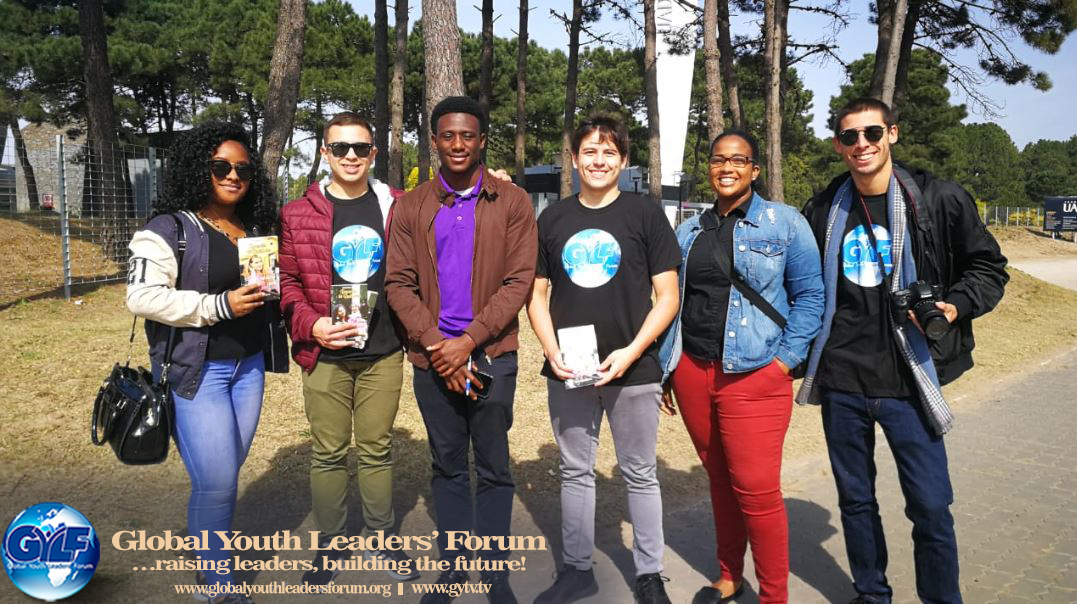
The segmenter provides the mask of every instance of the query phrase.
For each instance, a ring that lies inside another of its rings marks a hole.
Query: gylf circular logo
[[[585,229],[574,234],[565,244],[562,253],[562,261],[565,272],[576,285],[586,288],[594,288],[603,285],[612,279],[617,272],[621,261],[621,249],[616,239],[608,232],[598,229]]]
[[[96,570],[100,556],[100,546],[96,532],[88,520],[76,509],[61,503],[39,503],[24,510],[7,527],[2,546],[2,556],[6,572],[16,586],[31,597],[47,601],[55,601],[73,595],[86,585]]]
[[[353,225],[340,230],[334,235],[332,243],[333,267],[342,278],[350,283],[364,283],[378,271],[382,261],[384,252],[383,241],[374,229],[363,225]]]

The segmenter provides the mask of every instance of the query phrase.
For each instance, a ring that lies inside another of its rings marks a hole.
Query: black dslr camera
[[[944,314],[934,303],[942,300],[942,288],[938,285],[931,285],[921,279],[912,283],[905,289],[892,293],[895,315],[899,322],[908,320],[907,311],[912,310],[924,333],[930,340],[938,340],[946,334],[949,328],[949,323]]]

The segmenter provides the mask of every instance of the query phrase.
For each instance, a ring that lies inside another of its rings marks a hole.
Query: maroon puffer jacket
[[[319,318],[329,316],[330,296],[332,277],[331,243],[332,239],[333,205],[326,198],[321,184],[313,183],[301,197],[286,204],[280,214],[280,254],[281,308],[286,318],[292,343],[292,356],[304,371],[311,372],[315,367],[321,348],[312,335],[312,327]],[[370,185],[377,196],[385,221],[384,230],[388,238],[396,198],[404,194],[371,178]]]

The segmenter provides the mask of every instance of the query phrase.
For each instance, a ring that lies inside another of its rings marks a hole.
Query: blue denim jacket
[[[743,373],[767,365],[776,357],[792,369],[806,359],[811,341],[819,331],[824,304],[824,291],[818,245],[808,223],[795,208],[781,203],[771,202],[754,193],[748,216],[739,220],[734,228],[733,263],[735,270],[778,311],[788,319],[784,331],[760,310],[752,305],[735,287],[731,287],[724,341],[722,368],[725,373]],[[682,354],[681,316],[679,312],[660,340],[659,355],[665,381],[676,367]],[[675,231],[682,254],[679,276],[682,308],[687,260],[692,246],[702,229],[698,215],[681,224]]]

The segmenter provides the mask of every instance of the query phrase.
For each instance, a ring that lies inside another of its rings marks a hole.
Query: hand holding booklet
[[[262,237],[247,237],[239,238],[237,244],[243,285],[258,285],[266,300],[275,300],[280,298],[279,262],[278,257],[278,240],[276,236],[264,236]]]
[[[344,284],[332,286],[332,323],[336,324],[345,322],[353,324],[357,327],[359,334],[349,338],[353,343],[353,347],[364,348],[368,338],[370,321],[379,293],[373,291],[369,291],[365,283],[359,284]]]
[[[573,377],[564,381],[566,389],[573,389],[594,384],[603,377],[599,369],[601,362],[598,354],[596,333],[593,324],[575,327],[558,329],[557,333],[563,365],[573,372]]]

